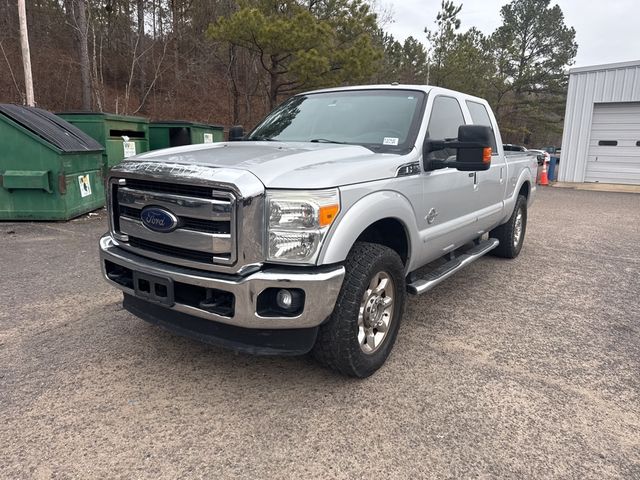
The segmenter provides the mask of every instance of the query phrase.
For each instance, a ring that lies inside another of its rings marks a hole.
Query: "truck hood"
[[[398,166],[407,162],[407,156],[385,153],[375,153],[365,147],[354,145],[326,144],[302,142],[246,141],[184,146],[144,153],[130,160],[141,159],[166,163],[174,163],[229,168],[249,171],[259,179],[267,188],[327,188],[394,177]]]

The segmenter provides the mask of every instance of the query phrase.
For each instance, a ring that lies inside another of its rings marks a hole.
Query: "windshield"
[[[425,92],[410,90],[353,90],[300,95],[291,98],[268,115],[248,136],[247,140],[271,140],[297,142],[340,143],[362,145],[377,151],[399,152],[413,147],[419,126],[425,98]]]

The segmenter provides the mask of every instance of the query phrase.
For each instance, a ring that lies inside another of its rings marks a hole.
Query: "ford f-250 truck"
[[[395,343],[407,294],[422,294],[485,253],[513,259],[520,253],[526,232],[527,210],[534,198],[536,158],[526,155],[504,156],[499,130],[489,105],[482,99],[437,87],[393,85],[329,89],[296,95],[274,110],[249,135],[232,128],[230,142],[179,147],[142,154],[111,169],[107,180],[110,230],[100,241],[102,269],[107,281],[124,292],[124,307],[133,314],[184,335],[245,352],[267,354],[304,354],[310,351],[322,363],[348,376],[367,377],[384,363]]]

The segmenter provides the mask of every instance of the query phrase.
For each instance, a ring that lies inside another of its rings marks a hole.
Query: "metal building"
[[[562,143],[562,149],[558,180],[566,182],[588,182],[640,184],[640,61],[636,61],[570,69],[570,74]]]

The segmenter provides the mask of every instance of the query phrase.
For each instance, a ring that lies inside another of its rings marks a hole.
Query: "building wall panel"
[[[640,102],[640,61],[572,69],[570,73],[562,145],[562,155],[559,170],[559,180],[569,182],[584,182],[590,141],[590,136],[594,105],[596,103]]]

